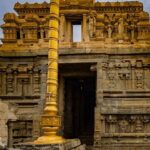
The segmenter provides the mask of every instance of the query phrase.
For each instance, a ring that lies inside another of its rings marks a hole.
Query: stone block
[[[17,145],[17,147],[20,147],[20,150],[68,150],[72,149],[77,150],[85,150],[85,145],[82,145],[79,139],[74,139],[70,140],[65,140],[67,141],[61,144],[40,144],[38,145],[33,143],[32,145],[32,143],[28,144],[29,143]]]

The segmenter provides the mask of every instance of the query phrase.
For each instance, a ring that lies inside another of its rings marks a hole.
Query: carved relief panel
[[[150,115],[107,115],[103,118],[105,118],[105,133],[149,133],[150,127]]]
[[[149,79],[150,73],[150,68],[148,64],[149,63],[145,64],[144,63],[142,60],[114,60],[116,61],[111,62],[113,61],[106,62],[102,64],[103,71],[103,75],[104,89],[123,89],[130,90],[135,89],[133,90],[144,89],[149,89],[150,87],[149,82],[150,84],[150,77]]]
[[[96,19],[94,13],[90,13],[88,17],[87,16],[88,28],[89,37],[92,38],[95,36],[96,30]]]
[[[12,141],[12,145],[17,144],[21,142],[25,142],[33,140],[32,139],[33,135],[32,131],[33,133],[33,121],[31,120],[17,120],[19,121],[11,122],[12,125],[11,126],[12,128],[11,129],[12,135],[8,135],[10,136],[8,137],[12,139],[11,143]]]
[[[15,76],[16,88],[16,94],[20,96],[24,96],[31,95],[32,93],[31,83],[32,79],[31,81],[31,76],[28,72],[29,66],[26,64],[22,64],[24,65],[19,65],[17,68],[17,72]]]
[[[14,78],[13,71],[9,66],[6,71],[6,84],[7,82],[6,87],[6,91],[7,95],[12,95],[14,91]]]
[[[137,41],[138,40],[148,40],[150,37],[148,33],[150,32],[149,27],[150,27],[149,18],[148,20],[149,16],[148,13],[144,12],[139,13],[141,14],[129,13],[123,13],[125,14],[117,13],[104,13],[105,9],[105,7],[101,13],[97,12],[96,25],[96,33],[103,32],[105,40],[112,39],[108,41],[110,41],[116,42],[116,41],[120,42],[127,41],[133,43]],[[95,36],[99,39],[99,35]],[[102,32],[101,30],[102,28]],[[112,9],[113,11],[113,8]]]
[[[34,71],[33,74],[33,91],[34,95],[38,95],[40,92],[40,78],[39,69],[38,68],[34,68],[33,71]]]
[[[135,71],[135,85],[137,89],[144,89],[144,71],[141,69],[139,69]]]
[[[16,65],[10,64],[8,65],[7,65],[6,69],[0,70],[0,95],[15,96],[26,96],[39,95],[40,91],[40,77],[41,79],[40,71],[38,67],[34,67],[27,64],[20,64]]]
[[[116,71],[114,70],[109,70],[107,73],[107,77],[109,81],[108,83],[108,87],[111,89],[116,88],[116,83],[117,85],[116,80]]]
[[[29,77],[28,76],[24,77],[26,76],[22,77],[24,76],[18,76],[17,79],[17,93],[19,93],[19,95],[24,96],[31,95],[31,91],[30,93],[31,90],[30,83],[31,82]]]

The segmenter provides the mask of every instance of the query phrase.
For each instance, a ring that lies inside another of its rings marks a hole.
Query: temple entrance
[[[95,77],[67,77],[65,80],[65,97],[64,116],[64,134],[65,138],[78,138],[82,141],[81,142],[87,145],[93,145],[94,137],[94,113],[95,101],[96,85],[96,81]]]

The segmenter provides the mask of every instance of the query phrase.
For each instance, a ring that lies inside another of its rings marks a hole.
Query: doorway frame
[[[97,100],[97,73],[95,72],[93,72],[89,70],[89,73],[82,71],[84,72],[70,72],[60,73],[59,78],[59,85],[58,92],[59,90],[58,97],[58,101],[59,99],[58,105],[59,109],[59,113],[62,118],[62,125],[60,131],[61,134],[64,135],[64,116],[65,114],[64,115],[65,97],[65,78],[69,78],[78,77],[76,78],[83,77],[94,77],[95,79],[95,100],[94,115],[94,131],[93,135],[94,141],[95,143],[95,127],[96,119],[95,121],[96,116]]]

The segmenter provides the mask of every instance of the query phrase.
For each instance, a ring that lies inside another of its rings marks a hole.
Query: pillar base
[[[39,144],[39,140],[38,142],[39,139],[42,141],[46,138],[44,137],[39,138],[38,140],[32,143],[20,144],[19,146],[20,150],[68,150],[72,149],[77,150],[85,150],[85,145],[82,145],[79,139],[65,140],[63,140],[65,141],[61,143],[57,143],[55,140],[55,143],[51,144],[53,143],[49,144],[51,143],[46,143],[46,141],[44,141],[44,143]],[[47,137],[46,140],[49,140]],[[54,142],[54,139],[53,140]]]
[[[33,144],[57,144],[55,143],[60,144],[67,142],[65,141],[67,140],[62,137],[60,136],[55,135],[57,136],[43,136],[39,137],[36,141],[33,142]]]

